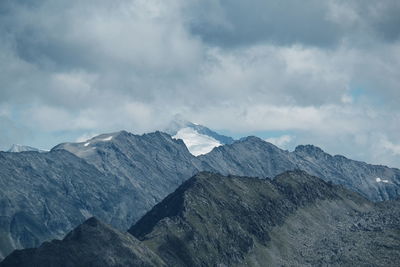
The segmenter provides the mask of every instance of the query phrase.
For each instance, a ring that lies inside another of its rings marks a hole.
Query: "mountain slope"
[[[88,164],[83,160],[66,151],[54,151],[47,153],[30,152],[16,153],[0,153],[0,258],[5,256],[15,248],[33,247],[37,246],[45,240],[62,236],[89,216],[94,214],[103,220],[109,222],[115,217],[126,215],[119,212],[120,202],[126,196],[126,190],[113,182],[113,177],[105,176],[94,167]]]
[[[273,180],[221,175],[203,172],[191,178],[157,205],[128,231],[141,241],[115,230],[93,218],[87,221],[65,237],[63,241],[46,242],[39,249],[26,249],[14,252],[3,261],[0,266],[180,266],[398,266],[398,259],[400,255],[400,200],[395,200],[374,204],[361,196],[342,187],[327,183],[302,171],[291,171],[279,175]]]
[[[105,174],[113,175],[127,182],[126,186],[134,188],[137,192],[138,197],[143,203],[136,207],[138,216],[130,219],[136,220],[154,205],[174,190],[184,181],[189,178],[202,169],[205,165],[190,153],[182,141],[173,139],[167,134],[161,132],[157,132],[141,135],[135,135],[124,131],[116,133],[100,135],[82,143],[66,143],[56,146],[51,150],[66,150],[82,158]]]
[[[201,160],[218,172],[224,174],[241,175],[259,177],[272,177],[286,170],[290,170],[299,169],[304,170],[325,180],[344,185],[348,188],[357,192],[374,201],[379,201],[396,198],[400,195],[400,169],[390,168],[385,166],[373,165],[348,159],[342,156],[332,156],[326,153],[319,148],[311,145],[299,146],[292,152],[285,151],[257,137],[247,137],[228,145],[218,147],[214,148],[211,152],[205,155],[199,156],[200,161]]]
[[[267,177],[273,177],[285,171],[296,169],[297,165],[289,152],[282,150],[270,143],[266,142],[259,138],[251,136],[237,141],[230,145],[227,145],[214,148],[210,153],[201,156],[198,158],[205,162],[218,172],[224,175],[229,175],[229,174],[242,176]]]
[[[69,233],[62,241],[54,240],[50,242],[46,242],[36,249],[27,249],[19,251],[15,251],[0,264],[1,267],[11,266],[15,267],[22,266],[58,266],[62,267],[73,266],[153,266],[165,266],[161,259],[145,246],[132,236],[126,233],[122,233],[99,221],[95,218],[90,218],[81,225]]]
[[[27,152],[17,153],[0,153],[0,242],[0,260],[16,248],[25,248],[37,246],[44,241],[54,238],[60,238],[90,216],[95,216],[121,230],[127,229],[158,202],[177,188],[180,184],[202,168],[200,161],[190,154],[182,141],[173,139],[169,135],[159,132],[139,136],[124,132],[97,136],[87,142],[61,144],[48,153]]]
[[[382,208],[356,194],[341,187],[330,184],[300,171],[285,173],[276,177],[273,181],[241,177],[225,177],[216,174],[202,173],[190,179],[150,211],[128,231],[135,236],[154,251],[170,266],[314,266],[318,265],[341,266],[395,266],[400,255],[400,215],[398,202],[386,203],[387,207]],[[389,206],[391,211],[387,212]]]

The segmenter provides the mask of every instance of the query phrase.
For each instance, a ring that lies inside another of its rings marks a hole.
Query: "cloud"
[[[380,145],[381,143],[382,148],[394,154],[395,155],[400,155],[400,144],[395,144],[385,138],[384,138],[380,140]]]
[[[370,147],[379,147],[382,134],[395,144],[400,143],[398,135],[400,124],[399,116],[400,52],[399,2],[394,0],[382,1],[340,0],[318,1],[252,1],[244,3],[238,0],[222,1],[145,0],[93,1],[7,1],[0,2],[0,114],[3,126],[12,129],[24,129],[29,135],[0,132],[0,143],[4,146],[12,142],[28,141],[31,145],[48,148],[60,141],[75,140],[85,134],[111,132],[124,129],[138,133],[160,129],[177,113],[216,129],[224,129],[241,136],[253,132],[277,131],[289,132],[295,137],[287,146],[297,143],[314,143],[326,149],[369,161],[375,160]],[[399,161],[397,156],[386,149],[383,162],[393,164]]]
[[[283,45],[301,44],[309,46],[326,47],[331,47],[339,45],[344,41],[351,41],[356,45],[368,43],[372,37],[388,42],[397,41],[400,35],[399,20],[400,3],[396,0],[378,1],[369,0],[365,1],[359,0],[344,1],[338,0],[320,1],[316,0],[302,1],[295,1],[283,0],[278,2],[272,1],[253,0],[245,2],[237,0],[229,1],[195,1],[195,8],[188,10],[192,16],[191,23],[191,30],[202,37],[204,41],[224,47],[245,46],[249,44],[268,42],[272,44]]]
[[[281,148],[286,148],[286,147],[293,139],[293,137],[289,135],[284,135],[277,137],[273,137],[265,139],[265,141],[269,142]]]

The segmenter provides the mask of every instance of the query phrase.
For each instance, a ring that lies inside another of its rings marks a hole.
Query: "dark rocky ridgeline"
[[[399,199],[376,204],[341,186],[333,185],[300,170],[282,173],[273,180],[220,175],[204,172],[192,177],[140,219],[129,231],[136,239],[113,229],[92,218],[74,230],[62,241],[47,242],[36,249],[26,249],[14,252],[1,262],[0,266],[191,266],[397,266],[400,255],[400,210]]]
[[[208,173],[200,173],[186,182],[138,221],[129,231],[157,254],[170,266],[351,266],[398,266],[400,254],[400,208],[399,201],[382,202],[378,205],[343,187],[334,185],[300,171],[282,173],[273,180],[239,177],[224,177],[220,175]]]
[[[283,150],[257,137],[247,137],[233,143],[233,144],[216,147],[210,153],[197,157],[218,172],[225,175],[231,174],[238,175],[260,177],[272,177],[284,171],[298,169],[304,170],[325,180],[344,185],[348,188],[361,194],[373,201],[379,201],[393,199],[400,196],[400,170],[378,165],[373,165],[362,162],[351,160],[339,155],[333,156],[326,153],[319,148],[311,145],[303,145],[299,146],[292,152]]]
[[[82,224],[69,233],[62,241],[58,240],[43,243],[39,248],[19,250],[15,251],[7,257],[4,261],[0,263],[2,267],[34,266],[49,267],[57,267],[94,266],[98,267],[107,266],[165,266],[162,260],[149,249],[130,234],[120,232],[94,218],[90,218]]]
[[[173,139],[168,135],[159,132],[138,136],[123,131],[115,134],[98,136],[86,143],[64,144],[58,146],[48,153],[27,152],[17,153],[0,152],[0,260],[14,249],[34,247],[47,240],[60,238],[89,217],[95,216],[117,228],[124,231],[162,199],[177,188],[183,181],[194,175],[201,166],[200,161],[191,155],[182,141]]]

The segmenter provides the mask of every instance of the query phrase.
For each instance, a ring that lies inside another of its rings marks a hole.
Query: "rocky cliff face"
[[[76,228],[61,241],[46,242],[37,249],[26,249],[14,252],[3,261],[0,266],[198,266],[397,266],[400,255],[400,210],[399,199],[376,204],[341,186],[334,185],[301,171],[291,171],[277,176],[274,180],[232,176],[227,177],[210,173],[200,173],[187,181],[150,211],[129,230],[133,236],[119,232],[93,218]]]
[[[25,152],[19,153],[0,153],[0,232],[0,259],[16,248],[34,247],[51,238],[59,238],[91,216],[95,216],[121,230],[126,230],[147,211],[175,189],[185,180],[197,172],[201,164],[195,157],[190,154],[182,141],[173,139],[169,136],[160,132],[139,136],[124,132],[109,135],[102,135],[83,143],[61,144],[48,153]],[[77,155],[66,151],[67,149]]]
[[[136,188],[142,199],[147,204],[146,208],[150,208],[168,194],[174,190],[184,181],[202,169],[204,164],[191,154],[181,140],[176,140],[167,134],[160,132],[141,135],[136,135],[123,131],[112,134],[98,136],[86,142],[80,143],[67,143],[56,146],[53,150],[58,150],[63,149],[75,154],[94,166],[102,172],[107,174],[126,179],[129,184],[127,186]]]
[[[398,202],[385,203],[391,207],[389,211],[342,187],[333,185],[300,171],[283,173],[272,181],[240,177],[228,177],[207,173],[202,173],[189,180],[155,207],[133,226],[129,231],[160,256],[170,266],[314,266],[318,265],[341,266],[362,266],[366,264],[370,266],[396,266],[400,251],[400,217]]]
[[[125,190],[113,182],[114,177],[107,177],[95,168],[76,156],[66,151],[55,151],[48,153],[29,152],[13,153],[0,153],[0,234],[0,253],[3,257],[16,248],[37,246],[45,240],[56,237],[60,237],[87,218],[94,214],[105,221],[110,221],[114,216],[118,216],[120,196],[126,196]]]
[[[348,159],[342,156],[332,156],[326,153],[319,148],[311,145],[299,146],[292,152],[285,151],[257,137],[248,137],[229,145],[221,146],[214,149],[209,153],[198,158],[209,165],[215,170],[223,174],[241,175],[259,177],[272,177],[286,170],[302,169],[327,181],[331,181],[336,184],[341,184],[363,195],[373,201],[379,201],[396,198],[400,195],[400,169],[390,168],[385,166],[373,165]]]
[[[116,266],[141,266],[145,267],[156,266],[165,266],[162,260],[144,245],[131,235],[120,232],[92,217],[86,221],[68,234],[62,241],[56,240],[50,242],[46,242],[36,249],[27,249],[13,252],[7,259],[0,263],[0,266],[8,267],[27,266],[40,266],[44,267],[57,266],[63,267],[88,266],[97,266],[101,267]]]

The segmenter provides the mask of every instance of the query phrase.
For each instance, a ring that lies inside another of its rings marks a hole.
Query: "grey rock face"
[[[229,145],[214,148],[210,153],[198,157],[218,172],[224,174],[241,175],[259,177],[272,177],[286,170],[302,169],[327,181],[331,181],[337,184],[341,184],[363,195],[373,201],[381,201],[395,198],[400,195],[400,170],[378,165],[373,165],[348,159],[342,156],[332,156],[326,153],[319,148],[311,145],[299,146],[292,152],[285,151],[257,137],[248,137]]]
[[[230,145],[226,145],[214,148],[211,152],[205,155],[199,156],[200,159],[210,165],[213,170],[224,175],[230,175],[251,176],[263,178],[271,177],[288,170],[293,170],[297,168],[296,164],[290,153],[282,150],[270,143],[264,141],[256,137],[247,137],[235,142]]]
[[[138,136],[125,132],[120,132],[109,135],[102,135],[84,143],[61,144],[48,153],[25,152],[19,153],[0,153],[0,259],[6,256],[14,249],[38,246],[41,242],[54,238],[60,238],[90,216],[95,216],[121,230],[126,230],[147,211],[200,169],[202,163],[189,153],[182,141],[172,139],[169,135],[159,132]]]
[[[14,249],[37,246],[45,240],[56,237],[60,237],[87,218],[94,214],[106,222],[110,222],[114,216],[121,216],[119,203],[122,196],[126,196],[126,190],[115,182],[115,177],[108,177],[83,160],[66,151],[61,150],[47,153],[30,152],[12,153],[0,153],[0,256],[5,256]]]
[[[239,177],[225,177],[216,174],[202,173],[189,180],[150,211],[128,231],[135,236],[160,256],[170,266],[397,266],[400,253],[400,206],[397,200],[378,205],[340,186],[334,185],[300,171],[283,173],[273,180]]]
[[[150,250],[131,235],[120,232],[94,218],[90,218],[81,225],[68,234],[62,241],[54,240],[50,242],[46,242],[36,249],[28,249],[15,251],[0,264],[0,266],[18,267],[19,266],[41,266],[45,267],[56,266],[64,267],[87,266],[102,266],[106,267],[111,266],[165,266],[162,260]]]
[[[203,172],[188,180],[145,215],[128,231],[140,240],[111,228],[92,218],[71,232],[61,241],[46,242],[37,249],[26,249],[14,252],[1,262],[0,266],[198,266],[397,266],[400,253],[400,200],[387,201],[376,204],[341,186],[334,185],[301,171],[284,172],[273,180],[232,176],[227,177],[216,174]]]
[[[131,195],[138,200],[135,206],[135,214],[128,219],[132,221],[136,221],[147,211],[166,196],[177,188],[180,184],[203,168],[204,164],[191,154],[181,140],[176,140],[167,134],[160,132],[141,135],[136,135],[123,131],[108,135],[102,135],[94,138],[83,143],[69,143],[61,144],[52,149],[55,151],[62,149],[67,150],[75,154],[94,166],[102,172],[106,174],[116,176],[127,188],[131,188],[135,192]]]

